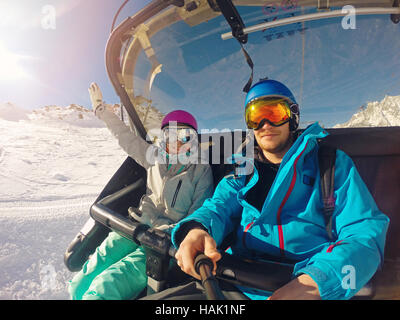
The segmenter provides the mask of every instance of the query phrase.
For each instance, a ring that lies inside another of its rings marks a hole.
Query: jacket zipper
[[[243,233],[242,240],[243,247],[247,248],[246,243],[246,236],[248,231],[250,230],[254,223],[255,218],[253,218],[251,222],[246,226]]]
[[[297,173],[296,169],[297,167],[297,163],[299,159],[306,149],[308,144],[308,142],[307,142],[305,147],[301,153],[299,154],[295,160],[293,167],[294,173],[288,190],[278,210],[277,215],[277,222],[279,238],[279,244],[281,255],[283,256],[285,255],[284,250],[284,240],[282,224],[281,218],[281,214],[282,210],[288,199],[290,195],[293,190],[297,177]]]
[[[176,199],[180,189],[182,182],[182,180],[179,180],[178,184],[176,189],[172,200],[171,207],[172,209],[175,205]]]
[[[331,253],[334,247],[335,247],[341,244],[345,244],[343,242],[343,240],[341,240],[337,242],[330,245],[326,251],[327,253]]]

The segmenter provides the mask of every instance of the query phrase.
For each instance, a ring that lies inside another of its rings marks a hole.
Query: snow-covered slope
[[[379,102],[377,101],[368,103],[366,107],[361,107],[359,112],[355,113],[350,120],[342,124],[335,125],[334,128],[357,127],[400,126],[400,96],[386,96],[383,100]]]
[[[105,185],[127,157],[104,124],[93,115],[92,111],[80,106],[72,105],[66,107],[50,106],[37,109],[30,112],[17,107],[11,103],[0,104],[0,299],[68,299],[67,283],[74,275],[64,267],[63,255],[70,242],[79,231],[89,216],[89,208]],[[151,125],[158,125],[159,113],[150,111]],[[120,108],[115,104],[115,110]]]

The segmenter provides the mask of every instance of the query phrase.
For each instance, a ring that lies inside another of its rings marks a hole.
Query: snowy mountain
[[[28,116],[27,116],[30,112],[17,106],[10,102],[0,104],[0,119],[3,119],[9,121],[29,120]]]
[[[21,108],[9,102],[0,104],[0,119],[16,122],[21,121],[19,120],[30,121],[29,120],[49,126],[53,125],[70,125],[89,128],[96,128],[105,127],[105,124],[95,116],[91,110],[79,105],[71,104],[65,107],[53,105],[43,107],[29,111]],[[142,122],[145,118],[145,127],[148,129],[158,127],[160,127],[164,115],[151,105],[147,110],[147,107],[137,106],[136,110]],[[121,109],[119,104],[108,104],[106,105],[111,106],[117,116],[120,117],[120,111]],[[126,111],[124,113],[126,116]]]
[[[396,126],[400,126],[400,96],[385,96],[385,98],[381,101],[370,102],[365,106],[360,107],[360,111],[354,114],[349,121],[341,124],[337,124],[334,128],[357,127],[375,127]]]
[[[137,112],[139,117],[144,124],[145,128],[148,130],[152,128],[160,128],[161,126],[162,119],[163,119],[165,115],[159,111],[159,110],[152,106],[147,107],[145,106],[137,105],[135,108],[136,112]],[[119,105],[114,105],[118,107],[118,114],[120,111]]]
[[[89,208],[109,180],[127,157],[103,122],[97,119],[91,110],[74,104],[65,107],[55,106],[47,106],[30,111],[21,108],[11,103],[2,103],[0,107],[0,299],[68,299],[67,284],[73,275],[64,265],[63,256],[67,247],[89,217]],[[147,116],[149,126],[160,126],[162,114],[151,107]],[[139,116],[144,116],[147,109],[138,107]],[[112,105],[117,115],[120,109],[118,105]]]
[[[83,127],[105,127],[105,124],[95,116],[92,110],[86,109],[87,108],[74,104],[68,105],[70,106],[63,107],[52,105],[33,110],[28,116],[30,120],[48,125],[57,125],[60,123]]]

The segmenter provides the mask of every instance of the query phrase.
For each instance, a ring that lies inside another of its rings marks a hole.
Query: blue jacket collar
[[[315,147],[318,142],[318,139],[321,139],[330,134],[320,126],[318,122],[316,122],[308,126],[297,138],[291,147],[285,155],[282,160],[281,167],[292,158],[293,155],[297,155],[300,149],[303,150],[302,145],[309,144],[309,148]],[[251,155],[234,154],[227,159],[228,163],[235,164],[240,167],[245,167],[245,164],[251,164],[253,170],[256,170],[254,166],[254,153],[249,154]],[[243,175],[249,174],[245,169],[243,173]]]

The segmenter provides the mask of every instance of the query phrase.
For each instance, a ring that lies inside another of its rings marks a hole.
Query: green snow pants
[[[108,236],[84,265],[81,271],[78,272],[70,282],[69,291],[72,300],[122,300],[135,298],[147,285],[147,278],[145,270],[146,260],[144,249],[132,241],[126,239],[114,232],[110,232]]]

